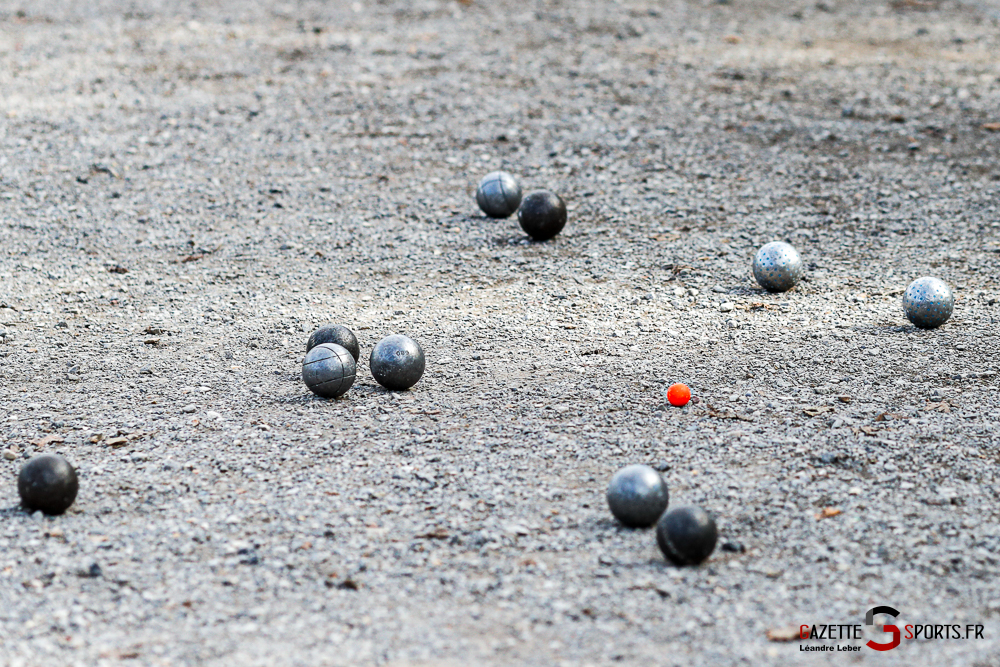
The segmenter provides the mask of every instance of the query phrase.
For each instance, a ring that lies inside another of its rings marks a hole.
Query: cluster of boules
[[[903,296],[903,309],[908,320],[915,326],[922,329],[931,329],[939,327],[951,317],[954,306],[954,297],[952,291],[946,283],[936,277],[921,277],[909,284]],[[752,262],[752,272],[755,279],[763,288],[770,292],[785,292],[793,288],[803,279],[804,269],[801,256],[795,248],[786,242],[777,241],[766,244],[757,251]]]
[[[345,394],[354,385],[360,352],[360,346],[356,336],[349,328],[338,324],[320,326],[307,340],[307,351],[302,368],[302,380],[314,394],[323,398],[337,398]],[[422,349],[416,341],[404,335],[394,334],[382,339],[372,350],[369,360],[369,366],[373,377],[380,385],[392,391],[406,391],[419,381],[425,369],[425,357]]]
[[[519,224],[524,232],[534,240],[539,241],[550,240],[560,233],[567,223],[567,210],[565,204],[559,196],[547,190],[541,190],[531,193],[522,199],[522,192],[520,184],[512,174],[501,171],[488,173],[480,182],[476,192],[476,201],[483,212],[494,218],[506,218],[517,212]]]
[[[667,510],[669,503],[669,493],[667,485],[661,474],[647,465],[626,465],[611,478],[606,494],[608,505],[614,517],[625,526],[631,528],[647,528],[656,525],[657,543],[666,558],[677,566],[697,565],[708,559],[714,550],[718,536],[716,524],[712,515],[701,507],[688,506]]]

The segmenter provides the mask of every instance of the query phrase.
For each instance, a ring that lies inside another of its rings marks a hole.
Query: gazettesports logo
[[[876,641],[870,638],[863,646],[875,651],[883,652],[895,649],[905,640],[962,640],[983,639],[984,624],[905,624],[902,629],[892,623],[881,625],[876,624],[875,617],[881,615],[890,616],[894,621],[901,613],[890,606],[881,605],[871,608],[866,612],[864,625],[888,635],[888,641]],[[858,624],[804,624],[799,626],[799,640],[816,640],[837,641],[852,640],[859,641],[865,638],[864,626]],[[812,645],[800,644],[799,650],[810,652],[831,652],[835,651],[860,652],[863,645],[850,643]]]
[[[895,625],[887,624],[882,626],[882,631],[892,633],[892,641],[881,644],[870,639],[866,644],[867,647],[877,651],[889,651],[899,646],[901,642],[901,633]],[[866,616],[865,625],[870,626],[874,626],[874,616],[877,614],[886,614],[891,616],[895,619],[899,616],[899,612],[891,607],[882,605],[872,608],[867,611]]]

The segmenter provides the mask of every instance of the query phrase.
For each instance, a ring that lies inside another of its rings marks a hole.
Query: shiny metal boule
[[[903,305],[905,314],[911,323],[920,328],[929,329],[935,328],[946,322],[953,313],[954,303],[954,295],[948,285],[939,279],[932,277],[922,277],[912,282],[907,288],[903,297]]]
[[[331,343],[339,345],[349,351],[356,363],[360,354],[360,349],[358,341],[354,333],[345,326],[336,324],[329,324],[320,327],[311,335],[307,342],[307,353],[319,344],[327,343]]]
[[[476,194],[476,199],[481,210],[489,216],[495,218],[507,218],[517,210],[522,198],[522,190],[516,178],[507,172],[497,171],[488,174],[480,181]]]
[[[795,248],[788,243],[780,242],[771,242],[759,249],[754,258],[752,267],[754,278],[762,287],[771,292],[782,292],[787,291],[793,287],[801,280],[803,273],[803,265],[801,257]]]
[[[356,362],[350,352],[342,346],[332,343],[321,343],[310,350],[303,361],[302,378],[307,387],[316,395],[325,398],[336,398],[347,392],[355,382],[356,374]]]
[[[370,368],[372,375],[377,382],[387,389],[395,391],[407,390],[418,382],[425,369],[425,359],[423,350],[415,341],[404,335],[395,334],[383,338],[372,351],[370,357]]]
[[[653,526],[666,509],[669,501],[668,487],[660,473],[647,465],[628,465],[614,474],[607,490],[607,501],[612,514],[625,526],[636,528]]]

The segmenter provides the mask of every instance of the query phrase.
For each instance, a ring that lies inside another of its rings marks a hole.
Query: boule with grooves
[[[310,350],[303,361],[302,378],[307,387],[315,394],[323,398],[336,398],[346,393],[354,384],[356,377],[356,363],[351,353],[343,346],[332,343],[321,343]]]
[[[488,174],[481,180],[477,188],[476,195],[477,203],[482,211],[491,218],[506,218],[517,211],[522,199],[522,192],[521,187],[517,180],[512,174],[501,171],[496,171]]]

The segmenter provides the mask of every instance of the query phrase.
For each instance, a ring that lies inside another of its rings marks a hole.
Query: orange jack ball
[[[667,398],[670,404],[677,407],[682,407],[690,401],[691,397],[691,392],[688,386],[682,383],[677,383],[669,386],[667,393]]]

